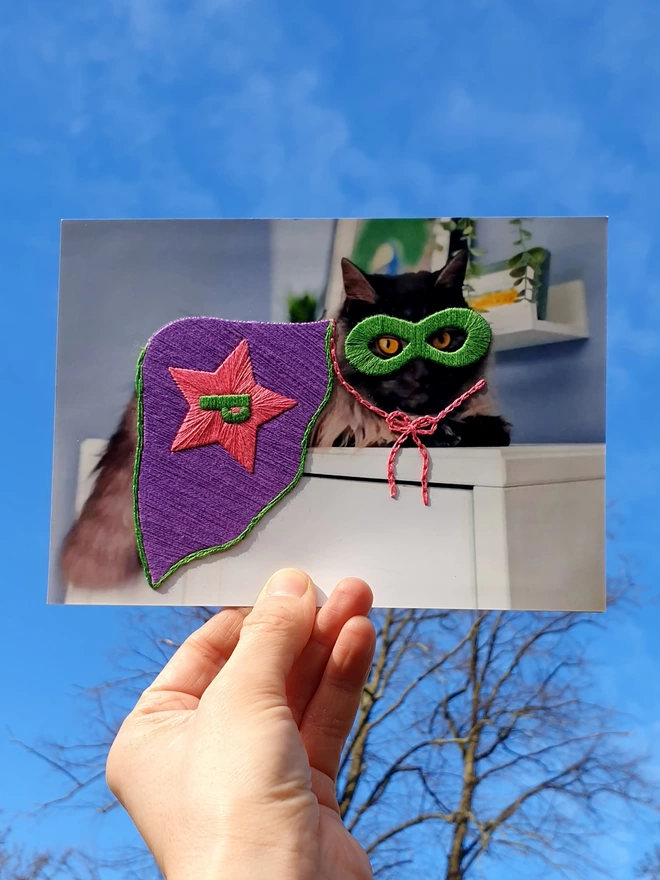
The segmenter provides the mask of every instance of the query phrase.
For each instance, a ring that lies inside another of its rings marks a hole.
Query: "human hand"
[[[373,877],[366,854],[342,824],[334,791],[341,753],[353,723],[373,655],[376,634],[366,616],[373,602],[370,588],[357,578],[341,581],[317,614],[314,588],[306,574],[288,568],[274,575],[252,609],[224,609],[189,637],[142,696],[122,726],[109,753],[106,772],[108,786],[129,813],[167,880],[368,880]]]

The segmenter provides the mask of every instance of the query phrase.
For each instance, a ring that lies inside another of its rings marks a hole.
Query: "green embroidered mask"
[[[468,308],[449,308],[432,315],[416,323],[384,315],[376,315],[359,322],[349,333],[345,342],[345,355],[349,363],[358,371],[375,376],[387,375],[399,369],[413,359],[422,358],[447,366],[465,366],[481,358],[488,350],[492,335],[489,323],[477,312]],[[451,343],[451,329],[458,329],[465,338],[460,347],[455,350],[441,350],[445,340]]]

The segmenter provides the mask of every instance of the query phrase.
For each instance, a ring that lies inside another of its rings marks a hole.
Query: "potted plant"
[[[487,252],[474,246],[476,223],[475,218],[454,218],[445,224],[452,237],[452,253],[463,246],[468,252],[468,266],[464,288],[464,293],[472,308],[482,312],[487,312],[500,307],[513,305],[525,301],[535,305],[538,319],[545,320],[547,311],[548,277],[550,254],[546,248],[531,246],[532,232],[525,226],[525,218],[514,218],[509,221],[515,231],[514,247],[519,248],[510,258],[489,264],[477,262]]]
[[[443,228],[450,232],[450,257],[463,248],[468,252],[468,262],[463,290],[466,298],[475,293],[475,289],[470,282],[483,274],[483,267],[475,260],[487,254],[484,250],[474,247],[474,242],[476,231],[476,218],[452,218],[442,224]]]
[[[507,262],[507,266],[514,281],[514,287],[517,291],[517,301],[522,299],[536,303],[538,319],[545,320],[547,312],[547,297],[550,254],[548,250],[539,246],[529,247],[533,236],[531,231],[525,227],[525,218],[514,218],[509,221],[516,231],[517,237],[514,241],[514,246],[521,248]]]

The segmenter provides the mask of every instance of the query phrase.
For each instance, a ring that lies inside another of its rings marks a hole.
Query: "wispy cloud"
[[[26,117],[26,131],[16,137],[17,149],[46,137],[53,152],[52,167],[64,189],[77,180],[88,205],[94,199],[101,213],[136,212],[142,199],[161,213],[278,214],[432,213],[457,209],[474,214],[515,212],[523,201],[527,213],[606,213],[612,204],[630,213],[630,194],[648,192],[648,172],[630,159],[625,148],[594,128],[583,95],[570,88],[571,78],[586,84],[599,70],[607,76],[637,49],[644,34],[628,10],[624,46],[611,56],[601,47],[592,62],[584,58],[583,42],[610,41],[617,17],[609,12],[593,27],[567,3],[552,15],[553,28],[567,28],[565,44],[544,48],[538,20],[498,7],[496,37],[487,37],[496,20],[487,6],[475,4],[471,27],[480,57],[469,59],[451,37],[462,22],[440,9],[414,2],[404,19],[368,2],[351,30],[312,14],[296,18],[275,1],[197,0],[182,7],[149,0],[117,0],[92,10],[78,0],[55,14],[36,4],[17,8],[4,36],[3,50],[22,45],[13,60],[46,128],[38,132]],[[594,109],[618,98],[609,79],[604,94],[593,84]],[[387,65],[408,62],[400,81]],[[642,136],[660,129],[649,113]],[[437,39],[444,50],[441,64],[437,57]]]

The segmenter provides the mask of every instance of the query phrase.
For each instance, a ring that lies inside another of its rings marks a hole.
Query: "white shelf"
[[[580,281],[573,281],[549,287],[548,294],[547,320],[538,320],[536,304],[525,300],[495,308],[483,314],[493,329],[493,346],[495,351],[501,351],[580,339],[589,338],[589,334],[584,283]]]

